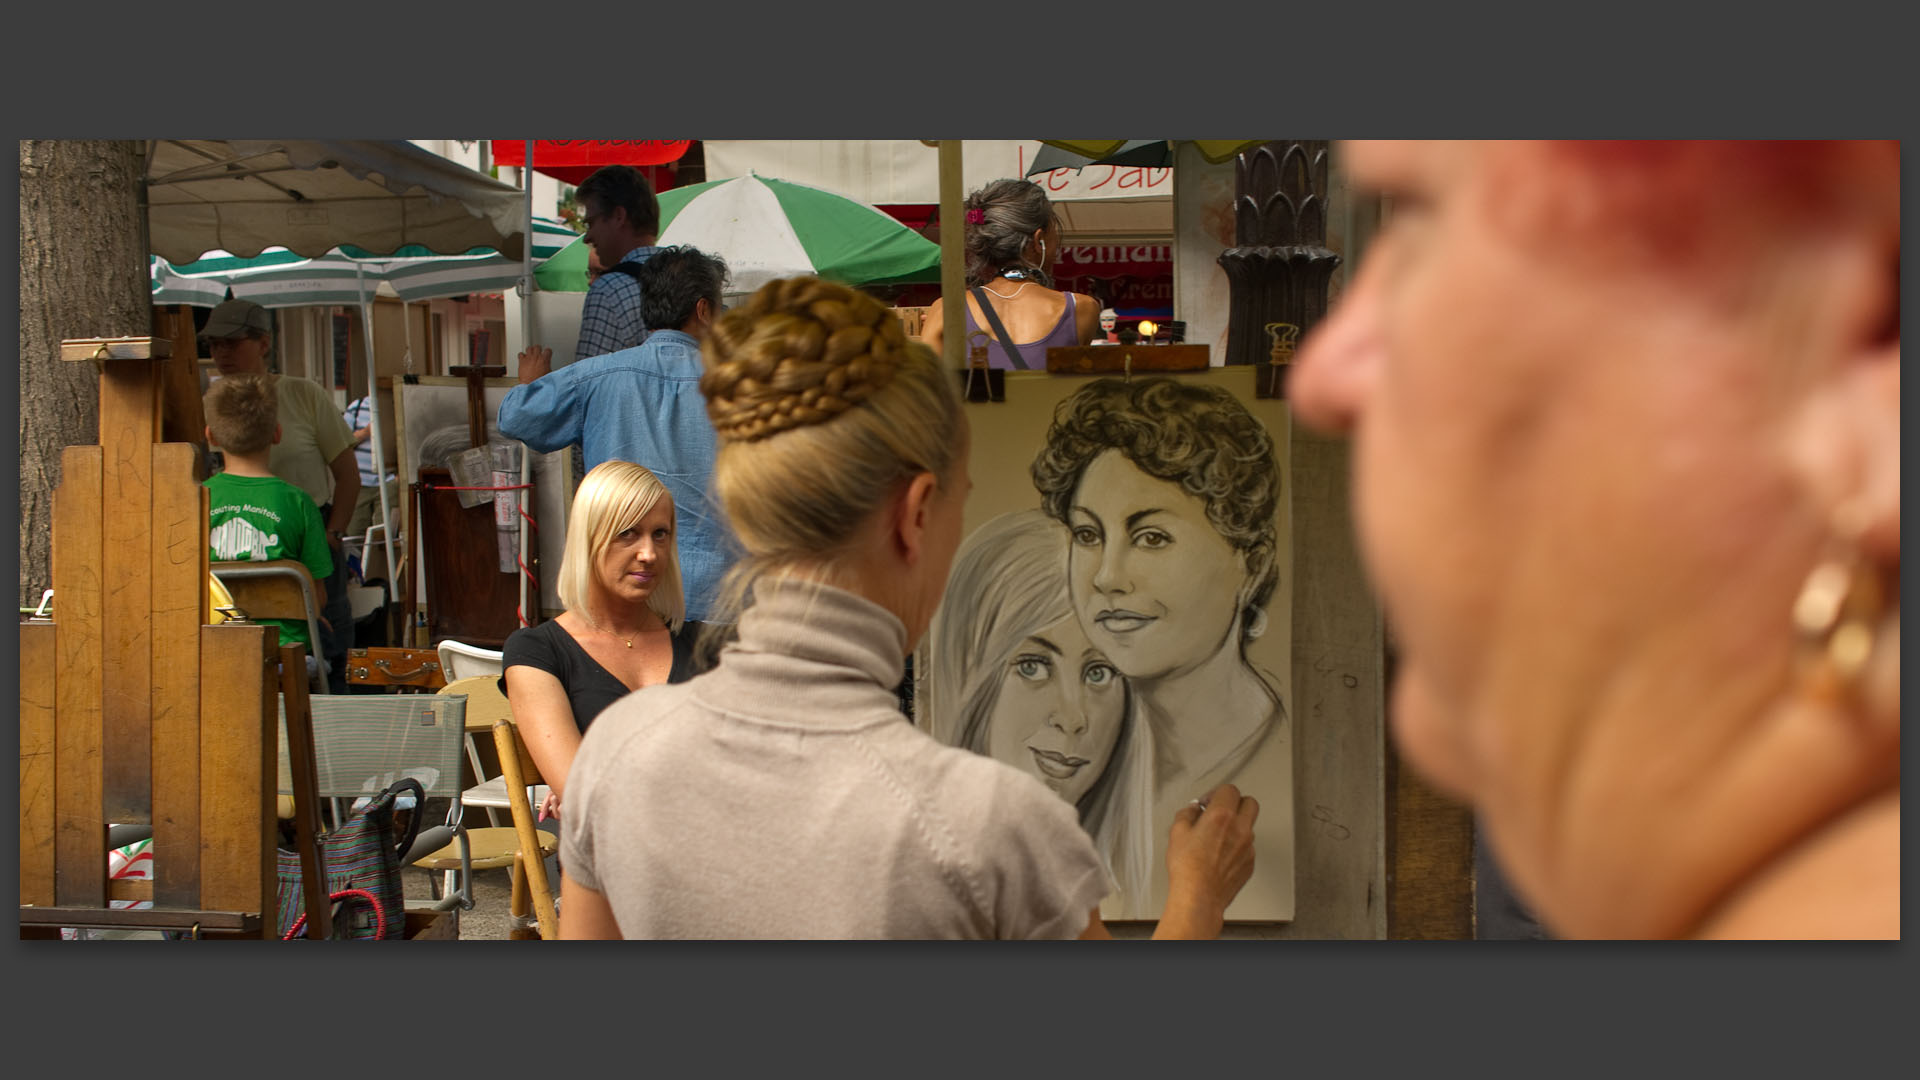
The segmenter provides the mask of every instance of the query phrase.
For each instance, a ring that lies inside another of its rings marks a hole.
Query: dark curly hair
[[[1030,467],[1045,513],[1066,524],[1079,480],[1089,464],[1106,450],[1118,450],[1141,471],[1160,480],[1172,482],[1204,503],[1206,516],[1219,534],[1244,555],[1255,583],[1248,607],[1264,607],[1277,582],[1275,517],[1279,506],[1280,478],[1271,435],[1230,392],[1218,387],[1159,377],[1130,380],[1102,379],[1089,384],[1057,406],[1043,448]]]

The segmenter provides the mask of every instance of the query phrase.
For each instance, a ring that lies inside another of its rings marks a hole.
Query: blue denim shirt
[[[507,392],[499,412],[499,431],[544,453],[579,444],[588,470],[607,460],[633,461],[654,471],[674,497],[677,523],[676,545],[686,594],[687,619],[706,622],[714,613],[721,578],[736,558],[736,543],[717,506],[707,498],[718,442],[697,383],[702,372],[699,342],[678,329],[652,332],[643,345],[575,362]]]

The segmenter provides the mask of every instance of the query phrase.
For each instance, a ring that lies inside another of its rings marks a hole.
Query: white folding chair
[[[484,675],[499,676],[503,671],[503,651],[491,650],[450,639],[443,639],[438,643],[437,648],[444,678],[449,683],[462,678]]]

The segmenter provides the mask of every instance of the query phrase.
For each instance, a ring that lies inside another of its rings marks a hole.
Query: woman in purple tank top
[[[965,305],[965,338],[970,352],[983,346],[991,368],[1045,370],[1047,348],[1089,344],[1098,330],[1099,305],[1090,296],[1054,290],[1048,267],[1060,249],[1060,228],[1046,193],[1036,184],[1025,180],[1002,178],[967,196],[964,217],[968,294]],[[921,339],[940,349],[945,318],[943,298],[928,308]],[[1011,353],[993,323],[996,317],[1013,345]],[[978,306],[983,303],[990,305],[991,316]]]

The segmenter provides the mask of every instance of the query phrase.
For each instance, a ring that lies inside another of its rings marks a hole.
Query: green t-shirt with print
[[[303,490],[277,477],[247,477],[221,473],[203,482],[210,493],[209,544],[212,561],[266,561],[292,558],[304,564],[318,583],[332,575],[333,561],[319,509]],[[262,623],[279,627],[281,643],[311,645],[306,621],[262,619]]]

